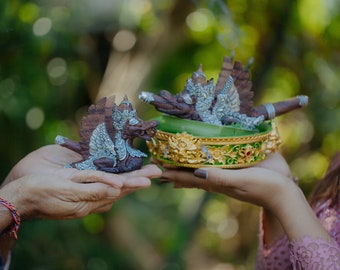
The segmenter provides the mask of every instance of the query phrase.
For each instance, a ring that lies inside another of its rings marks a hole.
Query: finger
[[[63,214],[57,217],[53,216],[49,218],[53,219],[68,219],[81,218],[94,213],[101,213],[109,211],[111,209],[114,202],[113,201],[105,202],[99,201],[93,202],[85,202],[73,203],[77,205],[72,207],[70,206],[65,206],[64,208]]]
[[[174,165],[173,165],[163,162],[152,157],[150,158],[150,162],[160,166],[167,169],[175,169],[179,167]]]
[[[146,188],[150,186],[151,185],[151,181],[149,178],[145,177],[125,177],[124,184],[124,188],[134,188],[132,189],[141,188]]]
[[[121,193],[121,189],[119,189],[112,187],[108,187],[107,190],[107,197],[109,200],[113,200],[118,198],[119,197]]]
[[[147,165],[142,167],[141,169],[132,171],[131,172],[123,173],[122,175],[131,177],[140,176],[150,178],[155,178],[160,177],[162,172],[160,168],[155,165],[151,164],[149,164]]]
[[[245,182],[249,177],[249,176],[253,177],[257,177],[257,172],[256,168],[235,169],[231,169],[209,168],[205,168],[203,169],[206,173],[206,177],[207,181],[213,183],[218,186],[224,186],[228,187],[239,188],[242,184],[243,186]]]
[[[269,185],[273,182],[273,179],[284,179],[288,178],[279,173],[263,168],[253,167],[248,168],[238,169],[228,169],[208,168],[204,168],[207,172],[207,181],[213,183],[217,186],[239,189],[240,191],[247,189],[247,187],[254,185],[260,185],[264,186]]]
[[[120,198],[119,197],[121,193],[121,189],[120,188],[116,188],[106,184],[96,182],[94,183],[89,183],[85,184],[81,183],[74,183],[74,181],[72,185],[71,183],[71,193],[72,199],[71,197],[70,201],[78,200],[73,196],[77,196],[79,201],[96,202],[111,200],[116,200],[114,199]]]
[[[127,196],[128,195],[138,190],[138,188],[123,188],[121,195],[121,197]]]
[[[162,163],[162,165],[161,166],[166,169],[180,169],[180,167],[166,163]]]
[[[108,203],[95,209],[92,209],[94,210],[90,213],[104,213],[110,211],[113,206],[113,202],[109,202],[111,203]]]
[[[109,211],[112,208],[113,204],[121,198],[123,193],[121,189],[116,189],[112,187],[108,186],[107,189],[107,195],[106,197],[102,197],[101,195],[98,196],[99,200],[93,200],[82,202],[79,204],[82,205],[82,210],[80,210],[81,215],[84,216],[94,213],[101,213]],[[91,185],[96,185],[101,183],[95,183],[93,184],[88,184]],[[92,186],[91,188],[97,189]],[[105,195],[105,192],[102,193]],[[93,193],[93,191],[90,192]]]
[[[121,198],[130,194],[137,191],[138,190],[143,188],[147,188],[145,187],[123,187],[122,191],[120,195],[120,199]]]
[[[81,155],[65,147],[59,146],[61,145],[46,145],[48,146],[44,146],[29,154],[31,159],[31,157],[34,157],[40,158],[43,160],[51,161],[52,163],[57,164],[63,165],[69,163],[75,162],[80,160],[81,159]]]
[[[151,163],[162,166],[163,162],[160,161],[160,160],[153,158],[155,157],[150,157],[149,162],[150,160],[150,164]]]
[[[291,177],[291,172],[289,166],[286,161],[282,156],[280,153],[276,152],[274,153],[268,154],[265,160],[255,165],[255,167],[258,167],[268,169],[282,174],[288,177]]]
[[[179,176],[182,178],[182,176],[191,177],[195,177],[193,173],[194,173],[194,169],[190,168],[182,167],[176,167],[174,168],[165,170],[162,174],[162,177],[174,178]],[[176,179],[172,179],[174,180]]]
[[[167,170],[163,172],[162,177],[162,181],[166,180],[174,183],[174,187],[178,188],[181,187],[195,187],[200,188],[204,185],[206,181],[203,179],[198,177],[193,174],[193,170]]]
[[[63,169],[68,171],[69,176],[68,178],[73,181],[79,183],[91,183],[98,182],[120,188],[123,186],[124,179],[121,175],[103,172],[104,171],[87,170],[67,169]]]

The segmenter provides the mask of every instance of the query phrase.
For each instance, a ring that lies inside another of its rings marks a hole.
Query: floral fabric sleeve
[[[290,260],[290,256],[289,241],[285,235],[277,240],[273,243],[271,245],[267,245],[264,241],[264,232],[262,224],[262,216],[261,214],[260,226],[259,245],[257,253],[255,268],[257,270],[272,270],[277,269],[287,270],[292,269],[292,265]]]
[[[309,237],[304,237],[302,240],[293,242],[291,244],[291,260],[293,264],[293,269],[299,270],[320,269],[336,270],[340,269],[340,248],[335,241],[331,242],[326,241],[323,239],[313,239]]]
[[[319,269],[337,270],[340,269],[340,211],[329,207],[327,202],[318,207],[315,212],[318,218],[326,230],[327,230],[334,241],[330,242],[323,239],[316,239],[306,236],[302,237],[301,239],[289,242],[286,236],[279,239],[270,246],[266,246],[264,242],[262,226],[260,232],[260,242],[256,262],[256,270],[263,270],[286,269],[302,270]]]

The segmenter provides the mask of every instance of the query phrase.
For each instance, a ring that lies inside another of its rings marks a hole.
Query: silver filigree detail
[[[65,141],[67,138],[63,136],[59,135],[57,135],[55,139],[55,144],[62,145],[66,142]]]
[[[303,95],[300,95],[296,97],[299,99],[299,106],[303,107],[307,105],[308,105],[309,100],[308,96]]]
[[[109,152],[115,154],[114,146],[115,146],[106,130],[105,123],[100,123],[95,129],[92,133],[89,144],[89,153],[92,155],[97,155],[104,150]]]
[[[192,80],[192,78],[189,78],[186,82],[185,89],[188,91],[190,95],[195,96],[195,85]]]
[[[154,98],[152,93],[146,92],[145,93],[144,91],[140,93],[138,97],[141,100],[147,103],[149,103],[155,100],[154,99]]]
[[[182,97],[185,103],[188,104],[193,104],[193,101],[190,95],[188,94],[184,94]]]
[[[223,118],[227,112],[238,112],[240,109],[240,101],[238,92],[233,82],[233,77],[229,76],[224,86],[219,92],[216,97],[216,102],[213,108],[213,112],[220,121]]]
[[[235,112],[230,112],[225,114],[225,118],[230,119],[239,124],[243,129],[250,130],[255,130],[257,126],[263,122],[265,118],[263,115],[256,117],[250,117],[244,114],[242,114]]]
[[[196,103],[195,107],[202,121],[208,123],[219,125],[221,125],[221,119],[218,119],[216,115],[210,110],[210,108],[215,97],[214,98],[215,87],[213,83],[213,80],[210,80],[207,84],[203,86],[200,84],[196,84],[196,89],[195,87],[196,93],[195,92],[196,98]]]
[[[131,110],[132,111],[126,110],[120,111],[117,107],[116,105],[115,105],[112,112],[112,118],[113,126],[118,130],[122,130],[127,121],[138,122],[137,117],[137,113],[135,109]],[[131,120],[134,119],[136,120]]]
[[[89,144],[89,152],[90,156],[85,160],[81,162],[75,164],[75,167],[80,170],[95,170],[97,169],[93,162],[98,159],[103,158],[108,158],[112,160],[114,167],[117,163],[117,155],[115,149],[115,145],[106,130],[105,123],[100,123],[95,129],[92,133]]]
[[[188,79],[186,83],[185,90],[189,93],[182,96],[187,104],[191,104],[192,97],[195,97],[196,101],[195,108],[203,122],[218,125],[223,125],[223,119],[231,119],[231,122],[239,123],[242,128],[249,130],[256,129],[257,125],[264,121],[264,116],[256,117],[248,117],[247,115],[239,113],[241,103],[237,89],[234,84],[233,78],[230,74],[225,84],[215,97],[215,87],[212,79],[208,81],[206,85],[203,85],[199,83],[194,83],[192,78]],[[200,72],[194,74],[196,77],[204,75]],[[190,97],[190,100],[187,98]]]
[[[121,133],[122,132],[117,132],[115,136],[116,149],[118,156],[119,160],[122,160],[126,158],[126,153],[127,155],[125,140],[122,138]]]
[[[262,105],[265,107],[268,117],[268,119],[274,119],[276,116],[276,112],[274,107],[273,104],[269,103],[266,103]]]
[[[146,154],[141,151],[137,149],[132,148],[128,143],[126,140],[126,148],[127,152],[131,155],[129,156],[136,157],[147,157],[147,154]]]
[[[205,154],[206,158],[206,162],[208,163],[212,163],[213,161],[213,156],[205,145],[202,145],[201,147],[201,151]]]

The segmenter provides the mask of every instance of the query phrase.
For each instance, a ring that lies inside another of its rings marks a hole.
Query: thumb
[[[226,169],[214,168],[199,168],[194,171],[194,175],[197,177],[207,180],[207,182],[213,183],[217,185],[225,185],[228,180],[229,172],[230,171]]]
[[[225,187],[238,188],[246,183],[250,177],[257,178],[259,174],[260,168],[254,168],[232,169],[210,168],[202,168],[195,170],[194,174],[198,177],[206,179],[207,183],[209,183],[217,187]]]

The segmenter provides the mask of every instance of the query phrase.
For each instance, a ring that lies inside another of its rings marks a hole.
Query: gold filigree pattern
[[[152,156],[161,161],[174,165],[184,167],[196,168],[204,166],[210,166],[224,168],[237,168],[248,167],[265,159],[267,153],[274,152],[277,148],[282,143],[276,127],[274,123],[271,130],[265,133],[256,134],[247,136],[210,138],[197,137],[185,132],[176,134],[164,132],[159,129],[151,141],[146,142]]]
[[[270,124],[272,124],[272,129],[270,132],[268,136],[267,151],[268,152],[272,153],[276,151],[280,144],[282,143],[276,123],[274,121]]]

